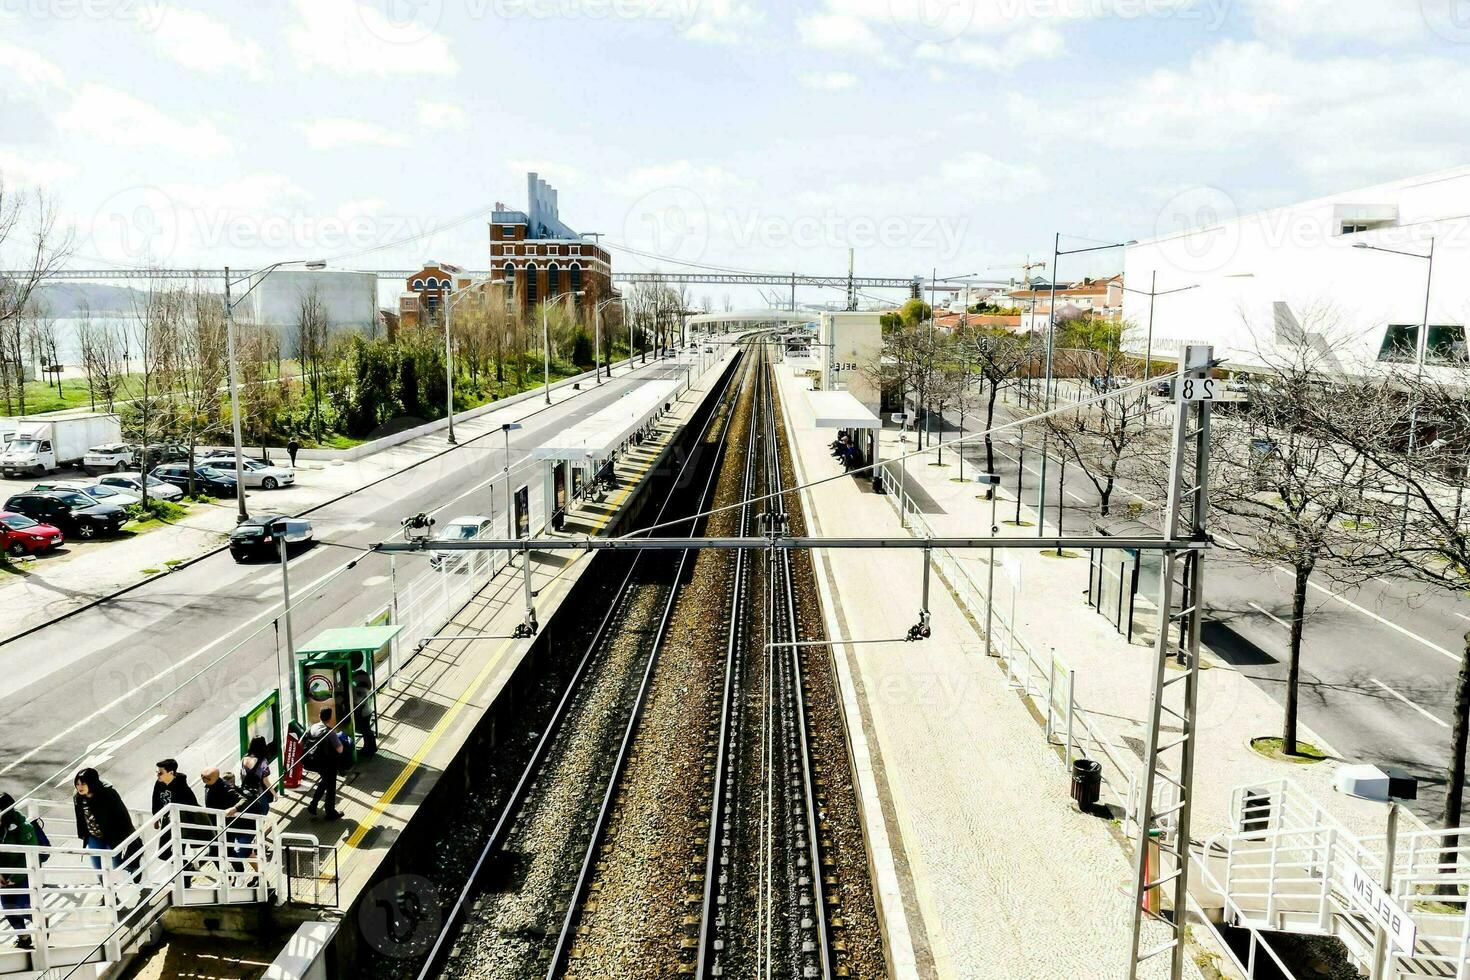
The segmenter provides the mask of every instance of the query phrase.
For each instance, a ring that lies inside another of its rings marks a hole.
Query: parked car
[[[246,487],[270,490],[294,484],[295,476],[294,469],[288,466],[268,464],[256,459],[246,457],[241,460],[242,473]],[[223,471],[231,476],[235,476],[235,458],[232,452],[211,454],[198,464]]]
[[[42,553],[60,546],[64,541],[64,535],[56,526],[37,522],[21,513],[0,512],[0,545],[6,553],[13,557]]]
[[[194,466],[193,474],[194,490],[218,497],[231,497],[236,495],[237,486],[233,476],[209,466]],[[176,487],[185,493],[189,492],[190,476],[190,469],[186,463],[172,463],[157,467],[152,471],[151,476]]]
[[[70,536],[84,540],[117,533],[128,520],[126,512],[122,507],[97,503],[84,494],[68,490],[32,491],[14,495],[6,501],[5,510],[21,514],[39,522],[52,525]]]
[[[124,507],[141,502],[141,495],[115,487],[81,481],[42,481],[31,488],[38,491],[64,490],[73,491],[87,495],[99,503]]]
[[[455,518],[442,525],[434,537],[441,541],[455,541],[472,540],[489,535],[492,528],[492,518],[480,515],[468,515]],[[467,556],[462,552],[434,552],[430,559],[430,567],[436,569],[447,567],[454,569],[469,566],[462,560]]]
[[[82,468],[90,474],[114,471],[123,471],[136,466],[136,455],[134,447],[121,443],[109,443],[89,448],[82,459]]]
[[[236,561],[242,563],[253,558],[276,558],[279,553],[279,538],[277,534],[280,525],[284,525],[286,546],[288,554],[295,548],[309,547],[314,541],[314,531],[309,521],[303,518],[294,518],[277,515],[253,517],[237,525],[231,533],[229,544],[231,554]]]
[[[98,485],[113,487],[141,498],[144,478],[140,472],[120,472],[99,477]],[[184,494],[183,490],[149,475],[147,479],[148,495],[152,498],[172,502],[180,501]]]

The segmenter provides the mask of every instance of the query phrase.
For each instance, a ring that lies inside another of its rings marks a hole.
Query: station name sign
[[[1384,929],[1394,946],[1403,953],[1412,955],[1417,932],[1416,924],[1403,908],[1393,901],[1376,880],[1350,859],[1345,859],[1345,883],[1353,907]]]

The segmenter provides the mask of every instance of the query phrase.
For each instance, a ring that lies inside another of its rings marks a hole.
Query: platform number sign
[[[1216,378],[1205,378],[1184,378],[1180,380],[1179,385],[1180,399],[1184,401],[1214,401],[1221,392],[1222,386]]]

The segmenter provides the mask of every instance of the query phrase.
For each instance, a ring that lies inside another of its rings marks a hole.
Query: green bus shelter
[[[326,629],[298,647],[295,653],[302,699],[302,723],[308,727],[319,719],[321,708],[332,707],[339,731],[347,734],[351,742],[351,761],[355,762],[364,734],[361,726],[369,726],[375,737],[377,730],[376,694],[380,669],[386,676],[388,649],[402,627],[394,624]]]

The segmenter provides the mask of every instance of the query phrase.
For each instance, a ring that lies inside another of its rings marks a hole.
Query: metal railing
[[[223,811],[172,805],[157,814],[131,813],[137,830],[112,849],[57,845],[57,839],[74,835],[74,811],[70,804],[27,801],[19,806],[27,820],[42,820],[52,846],[0,846],[3,916],[0,920],[0,975],[119,960],[169,907],[269,902],[279,887],[280,832],[274,816],[241,814],[229,819]]]

